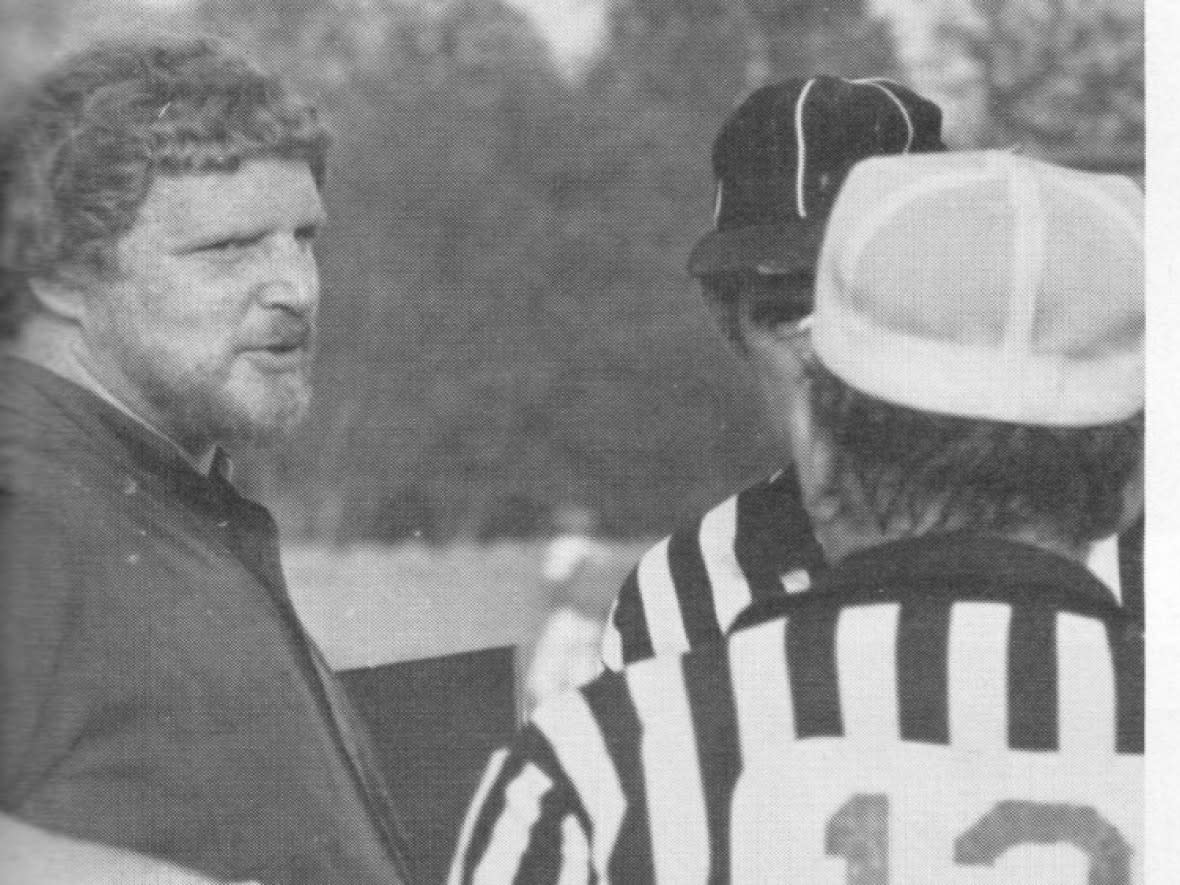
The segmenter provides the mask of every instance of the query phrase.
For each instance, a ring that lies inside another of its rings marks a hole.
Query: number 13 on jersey
[[[1009,854],[1002,880],[1044,883],[1061,880],[1096,885],[1132,885],[1132,848],[1118,828],[1091,806],[1004,799],[954,840],[953,854],[955,866],[995,868]],[[825,853],[846,859],[848,885],[889,885],[889,800],[885,794],[854,794],[828,822],[825,837]],[[1080,861],[1085,870],[1074,872]]]
[[[919,765],[880,760],[881,779],[869,786],[854,784],[848,768],[838,772],[827,758],[797,769],[794,783],[744,772],[735,793],[733,832],[733,881],[783,881],[803,881],[820,885],[1140,885],[1143,880],[1143,800],[1142,757],[1111,757],[1103,767],[1090,760],[1071,766],[1068,757],[1028,754],[1020,763],[996,767],[985,762],[972,766],[966,758],[931,750]],[[792,801],[774,806],[769,793],[790,794]],[[761,864],[777,865],[777,877]]]

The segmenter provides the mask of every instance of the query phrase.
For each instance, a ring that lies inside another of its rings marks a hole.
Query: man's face
[[[800,324],[804,313],[800,305],[810,305],[812,298],[812,278],[807,274],[796,277],[749,277],[744,280],[737,298],[737,330],[740,337],[739,346],[751,369],[762,400],[764,415],[785,458],[790,460],[793,449],[791,410],[792,399],[800,389],[804,363],[810,351],[810,336]]]
[[[88,298],[83,326],[91,370],[117,399],[195,453],[211,443],[266,442],[291,428],[307,411],[320,289],[312,241],[324,219],[324,208],[307,164],[265,158],[247,162],[236,172],[157,177],[132,229],[117,245],[119,276],[99,283]]]

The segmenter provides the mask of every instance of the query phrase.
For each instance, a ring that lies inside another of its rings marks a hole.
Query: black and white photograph
[[[1180,880],[1166,723],[1180,721],[1174,674],[1180,602],[1170,596],[1170,464],[1180,417],[1168,388],[1176,211],[1166,195],[1180,115],[1158,112],[1180,86],[1156,0],[923,0],[0,0],[0,882],[22,885],[694,885],[1139,885]]]

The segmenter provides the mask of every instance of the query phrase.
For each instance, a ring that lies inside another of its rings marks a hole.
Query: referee
[[[783,336],[775,361],[757,360],[745,341],[762,330],[803,320],[813,310],[813,271],[823,227],[837,189],[854,162],[875,155],[942,151],[941,113],[937,105],[896,82],[877,78],[855,80],[819,76],[784,80],[756,91],[733,112],[714,141],[712,161],[718,188],[713,228],[696,245],[688,263],[720,328],[749,367],[762,396],[767,423],[784,448],[783,469],[743,489],[677,529],[646,552],[620,589],[604,634],[602,659],[611,670],[656,654],[680,652],[721,638],[744,608],[765,599],[806,590],[828,560],[826,549],[816,540],[789,455],[789,429],[782,410],[781,360],[795,360],[796,372],[786,374],[791,385],[806,353],[806,336]],[[1142,614],[1142,521],[1117,544],[1111,539],[1095,547],[1089,564],[1134,614]]]
[[[463,827],[452,871],[452,882],[1005,882],[1139,883],[1143,878],[1143,652],[1132,617],[1084,564],[1093,540],[1114,534],[1141,500],[1144,313],[1141,192],[1126,180],[1066,170],[1002,152],[871,158],[854,167],[833,209],[818,266],[809,358],[784,402],[802,498],[831,563],[810,593],[777,595],[746,610],[728,640],[629,666],[542,706],[509,749],[493,756]],[[746,337],[752,359],[770,359],[783,326]]]

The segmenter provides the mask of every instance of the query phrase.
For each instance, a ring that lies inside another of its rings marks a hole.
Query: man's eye
[[[212,253],[230,253],[246,249],[260,242],[261,237],[252,236],[250,237],[241,237],[229,238],[208,243],[198,247],[197,251]]]

